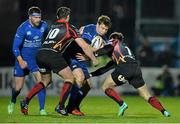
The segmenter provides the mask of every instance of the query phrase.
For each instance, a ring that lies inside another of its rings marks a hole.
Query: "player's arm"
[[[83,38],[85,41],[90,47],[93,52],[97,51],[98,50],[90,45],[91,41],[87,38]]]
[[[79,30],[75,27],[71,25],[71,28],[70,26],[69,30],[72,35],[72,36],[77,44],[81,47],[85,54],[92,60],[94,66],[95,64],[95,66],[98,65],[98,62],[96,58],[93,53],[93,52],[90,47],[84,40],[84,39],[81,38]]]
[[[87,43],[88,43],[90,47],[93,52],[97,50],[97,49],[91,46],[90,43],[91,45],[91,39],[90,41],[91,37],[89,34],[90,33],[84,33],[84,31],[86,28],[86,26],[82,26],[79,30],[80,34],[86,42]]]
[[[95,71],[90,73],[90,74],[92,77],[101,75],[114,68],[116,64],[112,59],[111,61],[110,61],[104,66],[100,68]]]
[[[112,56],[113,46],[109,44],[107,46],[106,44],[103,48],[96,50],[98,51],[93,52],[95,57],[102,56],[103,55],[107,55],[111,57]],[[76,56],[77,59],[81,61],[85,61],[90,59],[85,55],[81,53],[77,53]]]
[[[20,26],[17,30],[17,32],[16,32],[13,44],[13,52],[19,63],[21,68],[23,69],[27,67],[27,64],[23,59],[21,55],[20,49],[19,49],[22,44],[24,39],[25,33],[22,27]]]
[[[101,48],[94,52],[94,54],[97,58],[99,56],[106,55],[111,56],[113,51],[113,46],[111,44],[107,44],[109,45],[106,45],[102,48]]]
[[[97,65],[98,63],[98,62],[93,53],[89,45],[81,38],[76,38],[75,40],[77,44],[81,47],[85,54],[92,60],[94,65]]]

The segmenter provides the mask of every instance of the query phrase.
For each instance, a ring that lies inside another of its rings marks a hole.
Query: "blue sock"
[[[80,89],[79,88],[75,83],[72,87],[70,96],[69,101],[67,107],[69,110],[70,112],[73,108],[74,110],[74,108],[76,105],[76,98],[78,93]]]
[[[44,109],[46,96],[46,89],[44,89],[46,88],[42,89],[38,94],[37,93],[39,102],[40,110]]]
[[[73,86],[71,90],[71,97],[74,99],[76,99],[78,93],[80,89],[76,84],[74,85]]]
[[[15,90],[15,88],[12,88],[12,94],[11,103],[12,101],[15,105],[16,101],[16,99],[20,92],[20,90],[18,91]]]

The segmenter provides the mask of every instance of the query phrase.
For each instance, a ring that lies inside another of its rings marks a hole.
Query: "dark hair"
[[[117,32],[113,32],[109,37],[109,39],[117,39],[121,41],[124,40],[124,37],[122,33]]]
[[[108,16],[104,15],[101,15],[98,19],[97,23],[100,25],[100,24],[104,24],[106,26],[110,28],[112,24],[111,21],[111,20]]]
[[[31,15],[33,13],[37,13],[41,14],[41,9],[39,7],[33,6],[31,7],[30,7],[28,11],[28,15]]]
[[[58,7],[56,14],[59,20],[60,19],[65,18],[69,15],[70,15],[71,11],[71,9],[67,7],[60,7],[59,9]]]

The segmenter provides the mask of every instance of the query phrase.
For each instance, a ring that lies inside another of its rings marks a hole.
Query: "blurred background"
[[[134,53],[140,64],[142,66],[143,74],[145,81],[149,82],[149,86],[151,87],[153,92],[162,95],[177,95],[180,91],[179,89],[180,85],[179,78],[180,80],[180,10],[180,0],[0,0],[0,61],[0,88],[3,92],[10,87],[9,85],[12,81],[12,68],[14,64],[14,57],[12,51],[12,47],[14,35],[18,26],[24,21],[28,18],[27,11],[30,6],[39,6],[42,10],[43,20],[47,21],[50,25],[56,18],[56,9],[61,6],[66,6],[71,8],[72,12],[71,23],[79,28],[84,25],[92,23],[96,23],[98,16],[104,14],[109,16],[112,20],[112,28],[109,30],[108,35],[114,31],[122,32],[125,36],[125,40]],[[94,88],[99,90],[100,86],[99,83],[96,83]],[[134,90],[124,88],[120,91],[132,91]],[[103,79],[100,81],[99,78],[93,80],[96,82],[101,82]],[[164,91],[165,88],[170,88],[171,91]],[[159,81],[160,78],[161,83],[154,83]]]

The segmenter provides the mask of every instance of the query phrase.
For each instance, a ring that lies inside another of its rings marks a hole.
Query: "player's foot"
[[[43,109],[40,110],[40,115],[45,116],[47,115],[47,112]]]
[[[166,117],[170,117],[170,113],[169,112],[165,110],[163,113],[164,116]]]
[[[62,107],[59,105],[57,105],[55,109],[56,112],[64,116],[68,116],[68,114],[67,110],[63,107]]]
[[[21,110],[21,111],[24,115],[28,115],[28,105],[25,100],[24,100],[20,102]]]
[[[128,105],[124,102],[123,101],[123,105],[119,107],[118,117],[119,116],[123,116],[125,111],[128,107]]]
[[[8,110],[8,114],[12,114],[14,110],[15,103],[14,103],[10,101],[10,102],[7,108]]]
[[[77,109],[75,109],[71,111],[70,114],[78,116],[84,116],[84,113]]]

